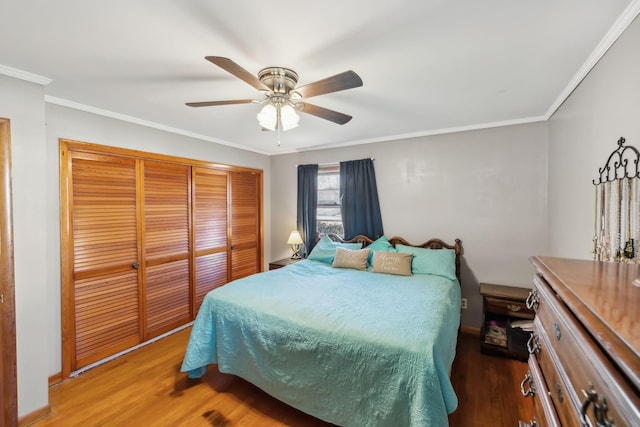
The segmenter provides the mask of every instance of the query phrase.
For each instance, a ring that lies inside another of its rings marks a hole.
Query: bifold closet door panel
[[[207,292],[225,284],[229,281],[228,250],[228,172],[196,167],[192,167],[193,214],[195,273],[195,305],[194,318]]]
[[[231,279],[235,280],[261,271],[260,264],[261,260],[260,211],[260,202],[261,194],[259,174],[248,172],[231,172],[231,255],[232,259],[231,274]]]
[[[76,364],[72,369],[78,369],[116,353],[139,344],[141,340],[139,330],[139,305],[137,271],[122,271],[121,272],[94,275],[75,281],[75,305],[76,309],[75,320],[76,325],[75,344],[75,354]]]
[[[71,368],[76,369],[141,342],[139,286],[139,272],[136,267],[139,261],[136,186],[137,165],[135,160],[112,156],[70,152],[71,172],[70,176],[71,233],[73,268],[71,283],[63,284],[69,288],[75,321],[66,321],[70,325],[73,349]]]
[[[149,339],[187,323],[192,319],[190,290],[190,167],[185,165],[146,161],[141,164],[143,178],[142,190],[143,198],[143,240],[144,268],[142,272],[145,298],[145,322],[144,340]]]

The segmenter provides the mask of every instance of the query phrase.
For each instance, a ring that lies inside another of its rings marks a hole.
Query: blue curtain
[[[299,165],[297,169],[298,174],[297,191],[297,228],[300,233],[304,243],[304,258],[310,253],[315,243],[317,231],[316,217],[317,213],[317,188],[318,164],[311,164],[309,165]]]
[[[374,168],[372,159],[364,159],[351,161],[340,162],[340,189],[341,211],[345,239],[350,239],[359,234],[363,234],[371,238],[376,239],[383,235],[383,229]]]

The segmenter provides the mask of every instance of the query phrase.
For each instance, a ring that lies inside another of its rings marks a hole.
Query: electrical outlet
[[[468,305],[467,307],[467,298],[462,298],[461,301],[461,309],[467,309]]]

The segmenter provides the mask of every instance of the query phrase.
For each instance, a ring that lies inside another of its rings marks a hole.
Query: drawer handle
[[[539,299],[537,290],[533,290],[531,291],[530,291],[525,301],[526,307],[531,310],[532,309],[536,311],[537,311],[539,304]]]
[[[535,388],[533,384],[533,380],[532,376],[530,372],[527,372],[524,379],[523,380],[520,387],[522,396],[524,397],[531,396],[533,397],[535,394]],[[527,390],[525,390],[525,384],[529,385]]]
[[[557,382],[555,386],[556,390],[556,394],[559,402],[562,403],[564,399],[562,389],[560,384],[558,383]]]
[[[554,330],[554,334],[557,341],[560,341],[561,337],[561,331],[559,325],[556,323],[554,323],[553,328]]]
[[[519,312],[521,309],[521,307],[517,305],[509,304],[508,306],[507,304],[507,309],[511,312]]]
[[[607,419],[608,406],[604,397],[598,398],[598,394],[591,384],[588,391],[582,390],[585,399],[582,404],[580,418],[582,427],[615,427],[614,421],[611,419]],[[587,413],[588,408],[593,402],[593,415],[596,423],[592,424],[588,418]]]
[[[534,354],[538,355],[540,351],[541,347],[540,344],[539,339],[535,333],[532,333],[529,338],[526,345],[527,345],[527,349],[529,353],[530,354]]]

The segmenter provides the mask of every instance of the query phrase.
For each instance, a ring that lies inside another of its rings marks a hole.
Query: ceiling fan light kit
[[[278,130],[285,131],[298,127],[299,117],[294,109],[294,105],[291,100],[295,98],[300,99],[300,96],[296,94],[293,90],[298,80],[298,75],[292,70],[280,67],[268,67],[261,70],[258,74],[258,79],[271,90],[264,92],[268,102],[257,116],[260,126],[264,129],[272,131]]]
[[[292,106],[288,104],[283,105],[280,103],[269,103],[263,107],[261,111],[257,115],[260,126],[265,129],[272,131],[279,130],[285,131],[298,127],[299,117]]]
[[[264,94],[265,98],[261,100],[246,99],[217,101],[195,102],[186,103],[187,106],[198,107],[267,102],[257,115],[258,121],[263,130],[278,131],[285,131],[298,127],[299,117],[297,110],[342,125],[351,120],[351,116],[301,101],[303,99],[362,86],[362,79],[354,71],[347,71],[325,79],[296,88],[298,80],[298,74],[290,69],[282,67],[268,67],[260,70],[257,77],[227,58],[212,56],[204,58],[244,81]]]

